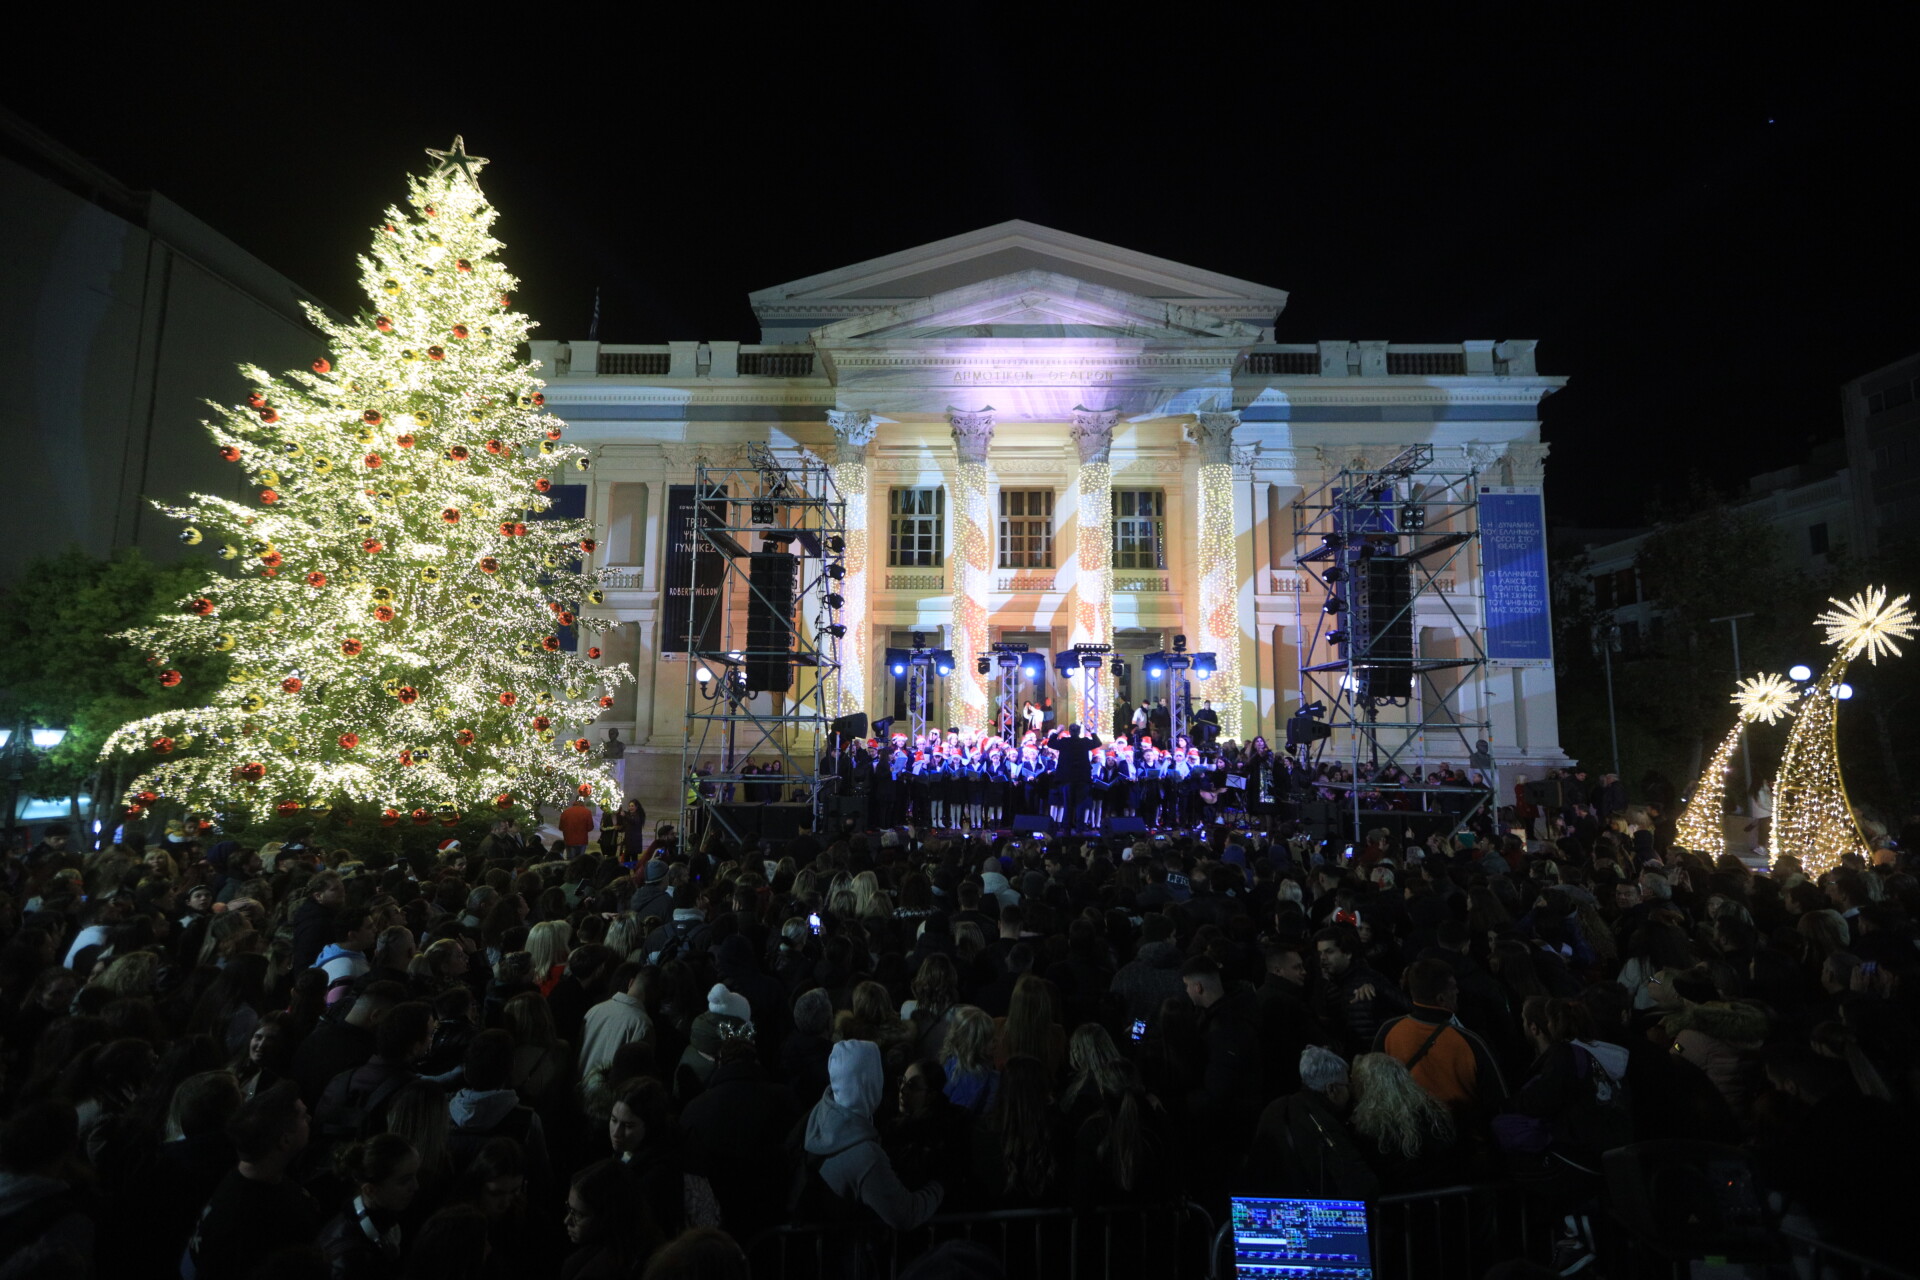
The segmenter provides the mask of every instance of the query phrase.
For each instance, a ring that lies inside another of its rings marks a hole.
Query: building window
[[[1116,490],[1113,495],[1113,564],[1116,569],[1156,570],[1165,568],[1164,536],[1165,514],[1164,493],[1157,490]]]
[[[1054,495],[1052,490],[1002,490],[1000,494],[999,568],[1053,568],[1053,517]]]
[[[889,496],[889,566],[940,567],[944,562],[944,488],[893,488]]]
[[[1810,554],[1823,555],[1829,551],[1829,531],[1827,522],[1820,522],[1809,526],[1808,533]]]

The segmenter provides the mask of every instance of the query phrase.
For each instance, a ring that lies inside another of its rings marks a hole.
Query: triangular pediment
[[[1258,328],[1270,327],[1287,302],[1287,292],[1017,219],[757,291],[749,296],[768,342],[802,341],[811,332],[866,313],[898,308],[912,302],[950,296],[970,286],[1030,273],[1061,277],[1106,290],[1195,310],[1219,319],[1244,322]]]
[[[809,338],[820,347],[862,346],[975,339],[1025,339],[1070,338],[1158,342],[1251,343],[1261,340],[1260,326],[1222,317],[1179,303],[1146,297],[1048,271],[1026,270],[952,289],[930,297],[894,303],[814,329]]]

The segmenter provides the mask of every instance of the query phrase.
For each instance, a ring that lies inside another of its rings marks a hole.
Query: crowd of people
[[[1219,1217],[1229,1194],[1373,1197],[1479,1181],[1510,1181],[1562,1223],[1553,1268],[1590,1267],[1605,1189],[1600,1153],[1640,1139],[1690,1137],[1744,1149],[1776,1214],[1860,1252],[1899,1257],[1899,1218],[1885,1203],[1913,1136],[1919,1072],[1914,868],[1894,842],[1815,877],[1783,858],[1770,871],[1675,848],[1644,810],[1629,805],[1600,826],[1563,811],[1540,834],[1520,834],[1510,808],[1451,836],[1384,828],[1328,845],[1277,819],[1135,834],[1013,835],[912,822],[733,848],[714,826],[695,845],[666,825],[593,839],[593,814],[574,805],[549,846],[502,822],[435,847],[337,848],[323,834],[263,843],[176,831],[88,850],[56,826],[8,850],[0,906],[0,1280],[119,1276],[252,1277],[744,1277],[754,1240],[790,1221],[905,1229],[960,1210],[1199,1203]]]

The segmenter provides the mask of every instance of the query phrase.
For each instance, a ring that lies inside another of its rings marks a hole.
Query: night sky
[[[1630,525],[1697,474],[1729,490],[1839,434],[1838,383],[1920,347],[1920,206],[1899,191],[1915,166],[1912,11],[1889,6],[1854,28],[1729,25],[1703,13],[1615,10],[1590,25],[1520,16],[1484,26],[1410,25],[1397,8],[1335,10],[1323,26],[1306,7],[1071,8],[1049,29],[1034,9],[944,8],[921,20],[894,8],[830,31],[825,9],[648,6],[632,26],[578,6],[515,6],[513,25],[447,27],[453,8],[356,32],[346,14],[224,21],[203,31],[95,30],[11,68],[0,101],[132,186],[160,191],[338,308],[359,306],[353,257],[411,169],[456,132],[494,162],[484,175],[524,304],[551,338],[584,337],[598,285],[604,342],[756,337],[748,291],[1015,217],[1290,290],[1280,340],[1539,337],[1541,370],[1574,379],[1545,409],[1551,513],[1562,524]],[[1810,10],[1754,10],[1809,22]]]

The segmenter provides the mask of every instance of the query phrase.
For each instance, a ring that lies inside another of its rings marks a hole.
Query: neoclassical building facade
[[[1275,736],[1299,704],[1301,647],[1327,589],[1295,564],[1293,503],[1345,469],[1376,467],[1413,443],[1432,446],[1437,465],[1475,470],[1487,485],[1539,486],[1547,450],[1539,439],[1539,403],[1566,381],[1537,372],[1532,341],[1275,343],[1273,330],[1287,293],[1027,223],[1010,222],[753,293],[762,342],[685,341],[646,346],[536,341],[548,378],[547,405],[597,457],[583,501],[603,533],[596,556],[612,573],[602,612],[618,624],[603,644],[606,660],[632,663],[638,678],[602,722],[628,742],[627,785],[652,807],[673,804],[688,701],[684,645],[664,633],[673,579],[670,507],[701,463],[739,462],[749,442],[824,460],[849,505],[842,706],[877,718],[901,711],[904,688],[878,656],[918,634],[956,654],[956,671],[934,691],[940,724],[987,724],[997,682],[975,674],[975,653],[1003,639],[1052,653],[1082,641],[1109,643],[1130,665],[1105,707],[1169,695],[1138,660],[1184,636],[1189,649],[1217,654],[1217,672],[1192,695],[1213,702],[1227,737]],[[1463,718],[1483,722],[1503,763],[1560,761],[1551,665],[1486,666],[1453,696]],[[1414,615],[1420,653],[1456,657],[1482,613],[1477,556],[1468,556]],[[1071,719],[1079,703],[1050,670],[1021,690]],[[1456,734],[1422,749],[1428,760],[1463,756]]]

